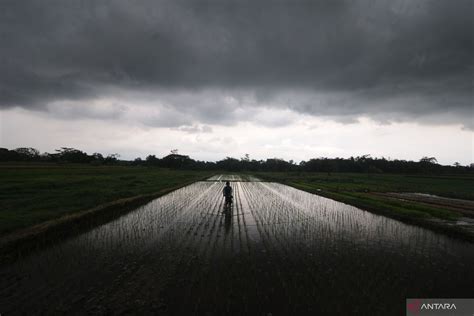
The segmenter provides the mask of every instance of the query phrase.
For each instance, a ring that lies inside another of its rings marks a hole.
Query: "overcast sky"
[[[75,147],[88,152],[117,153],[127,159],[154,154],[161,157],[174,148],[197,159],[216,160],[229,156],[240,158],[246,153],[257,159],[276,157],[298,161],[322,156],[345,157],[368,154],[373,156],[417,160],[424,156],[435,156],[443,164],[474,162],[474,117],[473,100],[474,48],[474,0],[439,1],[425,0],[238,1],[74,0],[1,0],[0,8],[0,146],[10,148],[29,146],[50,152],[62,146]]]

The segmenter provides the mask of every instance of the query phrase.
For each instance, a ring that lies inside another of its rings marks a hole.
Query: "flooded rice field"
[[[261,180],[251,175],[230,175],[224,174],[226,175],[215,175],[207,179],[209,181],[252,181],[256,182],[257,181],[261,181]]]
[[[45,313],[91,314],[151,313],[176,315],[189,314],[249,314],[274,315],[308,313],[324,315],[400,315],[405,313],[405,297],[468,297],[472,292],[474,281],[474,245],[447,237],[422,228],[409,225],[283,185],[230,176],[216,176],[207,181],[198,182],[157,199],[113,221],[0,268],[0,314]],[[235,200],[229,212],[223,212],[222,181],[231,180]]]

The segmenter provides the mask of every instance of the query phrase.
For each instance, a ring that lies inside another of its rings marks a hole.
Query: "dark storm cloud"
[[[53,101],[87,99],[103,96],[110,87],[132,90],[200,91],[208,89],[215,91],[245,90],[254,91],[256,99],[268,104],[274,102],[300,112],[315,115],[350,117],[361,115],[397,120],[449,114],[451,123],[456,122],[472,127],[473,51],[473,0],[443,1],[420,0],[350,1],[187,1],[25,0],[5,0],[0,3],[0,107],[21,106],[27,108],[40,108]],[[238,115],[226,116],[218,102],[191,101],[183,105],[185,99],[175,102],[178,108],[188,107],[187,112],[205,121],[238,119]]]

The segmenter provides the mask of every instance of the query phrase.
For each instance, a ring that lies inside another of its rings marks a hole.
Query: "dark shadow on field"
[[[227,235],[231,232],[232,224],[232,218],[233,206],[231,205],[229,206],[225,206],[224,209],[224,222],[225,234]]]

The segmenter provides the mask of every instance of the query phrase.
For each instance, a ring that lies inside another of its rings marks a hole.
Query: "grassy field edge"
[[[58,241],[73,237],[81,233],[111,221],[159,197],[167,194],[196,182],[204,180],[208,177],[204,175],[202,178],[194,179],[172,187],[163,189],[155,193],[143,194],[127,198],[123,198],[110,202],[105,203],[93,208],[75,212],[28,227],[17,230],[0,237],[0,264],[16,260],[17,258],[25,255],[34,250],[39,249]]]
[[[407,224],[415,225],[448,235],[448,236],[474,243],[474,234],[470,231],[452,225],[447,221],[451,218],[448,214],[444,220],[429,216],[425,213],[414,210],[406,210],[401,207],[396,207],[382,203],[375,202],[370,199],[353,195],[352,192],[334,192],[327,190],[318,190],[309,185],[303,183],[299,183],[286,179],[282,179],[271,176],[266,176],[260,172],[258,176],[264,180],[276,182],[293,187],[300,190],[344,203],[376,214],[381,215],[398,220]]]

